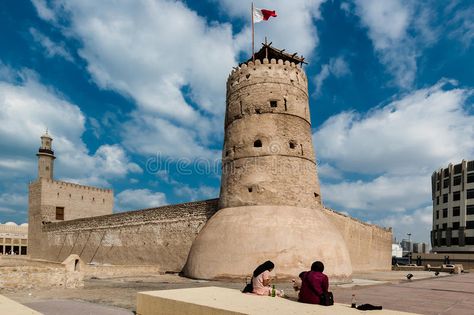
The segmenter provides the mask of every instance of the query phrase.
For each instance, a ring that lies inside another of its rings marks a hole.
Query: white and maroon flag
[[[257,23],[262,21],[266,21],[271,17],[277,17],[276,11],[273,10],[254,8],[253,13],[253,19],[254,23]]]

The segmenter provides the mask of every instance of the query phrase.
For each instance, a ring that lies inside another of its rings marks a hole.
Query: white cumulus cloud
[[[423,231],[424,241],[428,240],[429,234],[424,234],[429,228],[431,218],[427,213],[431,206],[431,176],[432,172],[450,163],[458,163],[463,159],[474,159],[474,117],[470,100],[474,90],[456,87],[454,82],[443,80],[434,85],[396,98],[384,106],[375,107],[366,114],[360,114],[356,112],[343,112],[328,119],[314,135],[315,148],[326,169],[322,173],[336,174],[341,177],[323,176],[322,195],[324,202],[335,209],[346,210],[372,220],[385,226],[393,226],[398,236],[417,226],[417,221]],[[412,225],[404,228],[397,218]],[[363,179],[350,180],[355,176]]]
[[[350,74],[351,72],[348,64],[344,57],[340,56],[338,57],[330,59],[328,64],[322,65],[320,72],[315,76],[314,81],[316,85],[316,93],[320,93],[324,82],[330,75],[332,75],[337,78],[339,78]]]
[[[33,72],[26,70],[16,73],[16,81],[0,81],[0,146],[4,149],[0,161],[1,177],[8,178],[11,182],[18,178],[27,176],[31,180],[36,178],[36,153],[40,143],[40,137],[48,127],[53,139],[53,147],[58,157],[55,161],[55,178],[66,178],[78,182],[99,182],[106,185],[110,179],[124,176],[130,172],[141,172],[140,167],[130,161],[121,145],[101,145],[94,154],[90,154],[88,149],[81,139],[82,135],[85,130],[85,117],[77,105],[70,103],[58,92],[41,84]]]
[[[127,189],[117,194],[116,199],[116,207],[119,211],[132,210],[142,209],[147,208],[158,207],[166,204],[167,203],[165,194],[161,192],[154,192],[147,189]]]

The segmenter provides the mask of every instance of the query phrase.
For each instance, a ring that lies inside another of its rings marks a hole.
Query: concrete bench
[[[0,314],[17,315],[42,315],[42,314],[23,305],[5,297],[5,296],[0,295]]]
[[[195,288],[155,291],[139,292],[137,296],[137,315],[172,315],[176,314],[185,315],[191,314],[222,315],[253,314],[265,315],[302,314],[368,314],[366,312],[353,309],[348,305],[335,303],[335,305],[328,307],[318,305],[304,304],[282,298],[275,297],[259,296],[251,294],[244,294],[237,290],[218,287],[205,287],[201,288]],[[394,314],[410,314],[402,312],[386,310],[379,311],[370,311],[370,314],[377,315],[385,314],[389,315]]]

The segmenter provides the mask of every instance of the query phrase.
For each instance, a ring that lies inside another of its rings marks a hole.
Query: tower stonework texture
[[[260,263],[269,259],[275,262],[277,276],[282,277],[293,277],[303,270],[307,270],[316,259],[325,262],[327,272],[334,281],[350,281],[352,270],[350,256],[344,240],[338,230],[327,217],[321,203],[320,188],[312,140],[306,75],[300,66],[302,59],[265,45],[257,55],[255,62],[251,61],[242,64],[230,74],[227,83],[227,98],[225,122],[225,136],[222,160],[222,173],[219,210],[207,223],[194,242],[184,269],[185,274],[193,278],[214,279],[222,277],[245,277]],[[278,57],[262,58],[262,54],[269,55]]]
[[[227,82],[227,103],[225,123],[225,138],[222,159],[223,167],[221,183],[220,208],[235,207],[249,205],[317,206],[321,203],[320,191],[312,142],[306,77],[302,69],[289,61],[263,59],[263,65],[259,59],[253,64],[242,64],[241,68],[231,74]]]

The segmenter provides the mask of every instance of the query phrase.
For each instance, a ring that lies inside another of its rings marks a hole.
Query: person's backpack
[[[320,296],[318,293],[315,289],[307,279],[309,273],[308,271],[305,275],[305,279],[308,283],[308,285],[311,290],[315,295],[319,296],[320,300],[320,305],[329,306],[334,305],[334,298],[333,293],[329,291],[325,292],[323,292]]]
[[[320,305],[329,306],[334,305],[334,297],[332,292],[328,291],[329,292],[323,292],[320,296]]]
[[[242,291],[242,293],[252,293],[253,291],[252,277],[251,279],[250,277],[250,282],[247,282],[246,280],[246,284]]]

